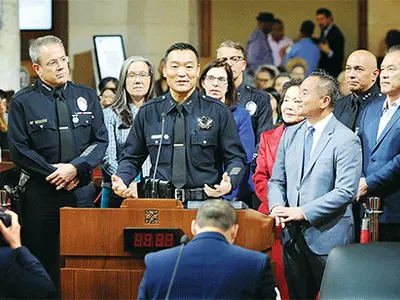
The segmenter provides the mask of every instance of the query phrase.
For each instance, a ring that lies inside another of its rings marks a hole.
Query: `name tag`
[[[48,122],[48,120],[46,119],[42,119],[40,120],[36,120],[32,122],[37,125],[39,124],[43,124]]]
[[[151,139],[160,139],[161,138],[161,134],[156,134],[158,135],[153,135],[152,134]]]

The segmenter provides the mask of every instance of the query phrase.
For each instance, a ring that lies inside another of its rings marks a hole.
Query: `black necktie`
[[[357,96],[354,94],[352,94],[351,97],[351,102],[350,109],[351,107],[349,122],[349,128],[351,128],[354,132],[355,128],[355,125],[358,114],[360,103],[358,96]]]
[[[178,112],[175,120],[174,131],[174,147],[173,154],[172,177],[172,183],[174,184],[175,188],[179,189],[183,187],[186,183],[186,170],[187,172],[186,163],[185,130],[185,122],[183,113],[182,109],[183,109],[182,105],[177,105],[176,108]]]
[[[74,158],[73,142],[72,138],[70,117],[70,113],[66,102],[63,98],[62,93],[60,89],[56,89],[54,93],[54,97],[56,101],[57,115],[58,119],[58,123],[60,142],[60,163],[67,163],[71,162]]]

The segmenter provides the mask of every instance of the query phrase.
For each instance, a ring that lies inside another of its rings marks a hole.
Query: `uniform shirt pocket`
[[[190,146],[191,154],[191,158],[194,165],[199,166],[212,166],[215,162],[215,151],[217,144],[217,139],[215,135],[210,131],[198,131],[200,132],[194,131],[191,137],[191,148]]]
[[[41,120],[29,121],[27,125],[29,134],[31,139],[31,143],[34,145],[34,149],[41,149],[53,147],[56,147],[58,143],[58,134],[55,119],[45,119]]]
[[[169,135],[168,134],[164,134],[164,136],[162,140],[162,144],[161,149],[159,160],[159,165],[167,165],[172,163],[172,158],[171,139]],[[146,143],[150,157],[151,157],[151,162],[153,166],[155,165],[156,161],[157,154],[161,137],[161,135],[159,134],[154,134],[146,136]]]
[[[82,145],[86,146],[90,144],[90,139],[93,126],[93,122],[94,116],[90,114],[91,115],[72,115],[73,130],[76,142],[76,144],[82,146]]]

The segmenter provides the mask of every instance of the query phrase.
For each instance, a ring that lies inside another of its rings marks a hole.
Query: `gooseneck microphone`
[[[166,300],[168,300],[177,271],[179,264],[183,251],[184,246],[189,242],[188,234],[187,236],[186,234],[181,237],[180,244],[181,244],[179,252],[171,278],[167,292],[165,299]]]
[[[156,172],[158,167],[162,144],[165,128],[165,122],[167,114],[164,111],[161,115],[162,121],[161,130],[161,134],[159,142],[158,152],[157,153],[156,160],[153,172],[152,183],[152,187],[151,196],[152,198],[156,198],[155,183]]]

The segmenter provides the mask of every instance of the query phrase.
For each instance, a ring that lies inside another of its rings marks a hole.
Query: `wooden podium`
[[[124,251],[123,229],[127,227],[144,228],[179,228],[192,239],[193,237],[190,231],[191,222],[196,216],[196,210],[185,210],[179,201],[173,200],[162,200],[147,199],[143,200],[125,200],[119,209],[63,208],[60,211],[61,286],[63,299],[137,299],[139,285],[145,268],[143,259],[135,259],[129,253]],[[273,218],[249,209],[238,212],[239,231],[235,244],[250,249],[270,254],[270,249],[274,242],[274,222]]]

